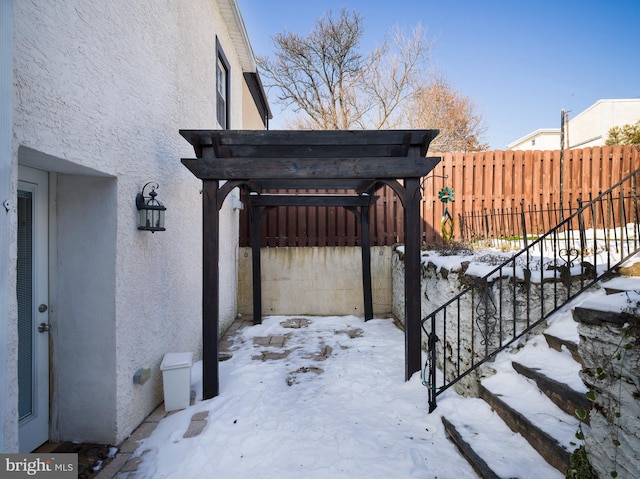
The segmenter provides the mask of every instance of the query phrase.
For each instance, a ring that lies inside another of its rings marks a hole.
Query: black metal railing
[[[640,168],[606,191],[584,203],[579,201],[576,208],[556,225],[534,240],[525,234],[516,240],[523,242],[524,248],[493,269],[485,276],[477,279],[459,294],[422,319],[422,327],[427,339],[427,358],[423,373],[423,382],[429,389],[429,412],[435,409],[437,396],[461,380],[469,380],[468,388],[477,383],[476,377],[470,375],[504,349],[530,332],[561,307],[611,272],[616,267],[640,249],[639,193]]]
[[[461,243],[477,244],[493,247],[507,247],[521,249],[525,247],[527,241],[533,241],[566,218],[572,215],[580,206],[580,198],[575,203],[569,202],[562,208],[556,203],[548,203],[544,205],[526,204],[523,199],[519,206],[492,209],[486,208],[479,210],[459,214],[458,219],[460,227]]]

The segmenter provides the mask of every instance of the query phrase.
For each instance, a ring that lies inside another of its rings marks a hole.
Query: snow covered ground
[[[193,406],[164,418],[150,437],[142,441],[136,455],[145,451],[136,478],[151,478],[307,479],[316,478],[477,478],[476,474],[445,435],[440,415],[451,416],[462,413],[487,417],[487,427],[495,420],[493,412],[479,399],[459,397],[454,391],[448,391],[440,397],[435,413],[427,414],[427,392],[418,373],[408,382],[404,382],[404,334],[388,319],[376,319],[366,322],[357,317],[306,317],[302,328],[291,329],[292,317],[273,316],[265,319],[262,325],[241,329],[235,343],[232,358],[220,364],[220,396],[206,401],[197,400]],[[511,448],[517,438],[507,429],[495,430],[496,444],[503,444],[493,451],[505,477],[565,477],[539,460],[526,461]],[[551,320],[555,335],[570,337],[576,334],[570,308],[566,307]],[[264,351],[282,352],[283,348],[260,345],[254,338],[289,335],[283,350],[291,351],[282,359],[260,360]],[[192,415],[208,411],[207,425],[199,436],[183,439]],[[201,362],[192,368],[192,380],[197,396],[201,397]],[[499,371],[501,362],[509,360],[510,353],[503,353],[493,366]],[[602,292],[587,293],[579,302],[599,296]],[[544,356],[535,359],[544,364]],[[545,348],[535,348],[545,355]]]

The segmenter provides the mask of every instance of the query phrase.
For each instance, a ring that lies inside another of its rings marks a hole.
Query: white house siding
[[[609,130],[615,126],[622,126],[626,124],[634,124],[640,120],[640,99],[606,99],[598,101],[574,117],[570,117],[565,129],[565,148],[576,149],[605,145]],[[559,150],[561,131],[559,127],[550,129],[539,129],[507,145],[507,150]]]
[[[120,443],[162,400],[160,363],[165,352],[192,351],[195,359],[201,358],[202,244],[200,181],[181,165],[180,157],[194,157],[190,145],[178,135],[179,128],[217,128],[215,102],[215,56],[216,35],[231,66],[230,127],[242,128],[242,71],[230,32],[214,0],[166,1],[142,0],[135,1],[113,0],[106,2],[25,0],[14,4],[14,94],[11,198],[15,197],[18,162],[50,172],[50,290],[49,305],[53,353],[51,439]],[[237,213],[228,197],[221,213],[220,308],[221,330],[233,321],[237,310]],[[15,376],[17,312],[13,298],[0,305],[7,311],[7,343],[0,351],[7,353],[7,369],[0,374],[7,395],[4,407],[4,452],[17,450],[17,389]],[[136,230],[135,196],[147,181],[159,182],[158,199],[166,205],[166,231],[153,234]],[[2,235],[11,237],[3,262],[15,264],[15,208],[2,223]],[[144,385],[133,384],[133,377],[138,368],[151,368],[151,379]],[[9,275],[8,297],[15,298],[15,275]]]
[[[568,126],[568,142],[569,148],[582,148],[605,145],[610,128],[627,124],[634,124],[640,120],[640,99],[618,99],[614,100],[600,100],[570,120]]]
[[[540,129],[507,145],[507,150],[555,150],[560,149],[560,129]]]

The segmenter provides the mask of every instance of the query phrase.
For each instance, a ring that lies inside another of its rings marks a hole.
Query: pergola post
[[[405,241],[405,379],[409,380],[413,374],[421,369],[421,293],[420,258],[420,202],[421,198],[419,178],[405,178],[406,199],[404,207]]]
[[[203,318],[202,322],[203,338],[203,400],[213,398],[219,394],[218,347],[219,312],[219,225],[218,180],[203,180],[203,288],[202,311]]]
[[[364,318],[366,321],[374,318],[373,309],[372,289],[371,266],[371,244],[369,224],[369,206],[363,206],[359,215],[361,228],[361,245],[362,267],[364,306]]]
[[[251,234],[252,266],[252,280],[253,302],[253,325],[261,324],[262,320],[262,299],[261,276],[261,261],[260,238],[260,226],[262,217],[262,213],[259,206],[252,204],[250,205],[251,223]]]

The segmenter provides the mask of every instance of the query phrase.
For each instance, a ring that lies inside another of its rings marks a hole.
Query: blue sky
[[[561,109],[569,110],[569,117],[575,116],[600,99],[640,98],[640,0],[539,0],[535,1],[505,0],[321,0],[238,0],[253,49],[257,55],[272,55],[272,35],[286,30],[306,34],[313,28],[314,21],[330,9],[337,12],[343,7],[362,12],[366,27],[362,48],[367,51],[380,42],[391,27],[398,25],[409,29],[419,22],[435,42],[432,52],[432,64],[456,90],[474,100],[488,127],[485,140],[494,149],[504,149],[507,144],[539,128],[560,128]],[[279,129],[280,107],[270,98],[274,118],[270,128]]]

